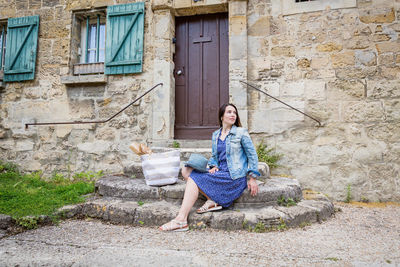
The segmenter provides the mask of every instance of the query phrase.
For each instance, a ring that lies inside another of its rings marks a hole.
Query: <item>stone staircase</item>
[[[202,205],[205,199],[200,197],[189,216],[189,223],[191,228],[203,228],[208,227],[228,230],[251,229],[263,227],[267,229],[279,229],[287,227],[294,227],[328,219],[334,212],[334,207],[331,201],[323,195],[318,193],[308,194],[304,197],[299,183],[295,179],[280,177],[270,177],[268,166],[261,163],[259,167],[262,177],[258,182],[260,191],[256,197],[251,197],[248,190],[238,199],[234,203],[232,207],[221,211],[202,214],[196,214],[195,210]],[[96,182],[96,196],[83,204],[76,206],[73,211],[65,209],[66,213],[77,214],[100,219],[114,223],[151,226],[158,226],[174,218],[178,212],[185,191],[185,183],[181,178],[176,184],[159,187],[147,186],[143,177],[140,162],[135,162],[124,168],[124,174],[106,176]],[[211,155],[211,150],[193,146],[188,148],[181,147],[181,162],[185,161],[191,153],[201,153],[207,157]],[[162,151],[169,148],[157,147],[152,147],[153,152]]]

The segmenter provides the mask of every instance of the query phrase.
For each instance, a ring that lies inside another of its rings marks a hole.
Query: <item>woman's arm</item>
[[[260,176],[261,175],[258,170],[258,156],[250,136],[247,130],[246,129],[241,139],[241,144],[246,155],[248,160],[248,167],[247,174],[253,176],[252,178],[256,178],[256,176]]]

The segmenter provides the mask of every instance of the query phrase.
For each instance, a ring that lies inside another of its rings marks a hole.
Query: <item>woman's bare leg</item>
[[[186,181],[187,181],[190,175],[193,170],[193,168],[192,167],[188,167],[184,166],[185,167],[182,167],[181,171],[182,175],[185,180]]]
[[[174,228],[180,226],[175,222],[187,222],[187,219],[190,211],[196,201],[198,197],[199,190],[195,182],[189,177],[187,180],[186,188],[185,191],[184,196],[181,207],[178,214],[175,219],[167,223],[160,227],[162,231],[164,227],[169,228],[165,226],[168,226]]]
[[[176,218],[176,220],[181,221],[187,221],[188,215],[191,209],[196,201],[198,197],[199,189],[195,182],[189,177],[187,180],[186,188],[185,191],[184,196],[181,207],[178,214]]]
[[[192,167],[188,167],[184,166],[181,170],[182,175],[186,182],[189,178],[191,177],[189,177],[191,173],[193,170],[193,168]],[[211,199],[199,188],[198,188],[200,193],[205,196],[207,200]]]

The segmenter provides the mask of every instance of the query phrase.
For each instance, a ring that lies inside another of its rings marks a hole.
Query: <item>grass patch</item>
[[[59,208],[66,205],[79,203],[85,200],[84,195],[94,192],[94,177],[97,176],[90,173],[84,175],[81,173],[71,180],[66,178],[60,174],[54,174],[52,178],[46,179],[42,177],[40,172],[29,174],[21,174],[15,166],[0,162],[0,214],[4,214],[11,215],[19,224],[28,228],[34,228],[37,219],[39,215],[51,215]],[[23,218],[29,216],[31,218]],[[101,173],[95,173],[98,175]],[[91,177],[91,181],[88,177]]]
[[[278,167],[281,166],[276,163],[281,159],[283,155],[281,154],[275,153],[275,149],[273,148],[267,148],[267,145],[264,144],[262,140],[261,143],[258,145],[257,146],[256,150],[258,157],[259,161],[267,163],[270,168],[273,169]]]

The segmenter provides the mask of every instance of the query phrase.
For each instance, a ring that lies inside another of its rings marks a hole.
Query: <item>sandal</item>
[[[213,201],[214,200],[207,200],[202,207],[201,207],[195,211],[199,214],[205,213],[207,212],[221,210],[222,208],[222,206],[221,206]]]
[[[188,226],[187,222],[181,222],[174,219],[169,222],[159,227],[159,229],[166,232],[168,231],[177,232],[181,232],[189,230],[189,226]],[[175,227],[174,225],[175,223]]]

